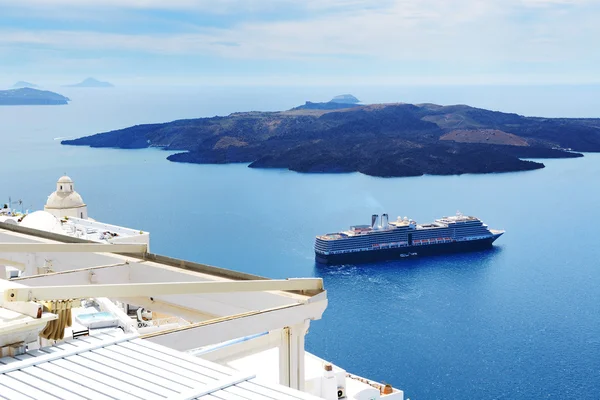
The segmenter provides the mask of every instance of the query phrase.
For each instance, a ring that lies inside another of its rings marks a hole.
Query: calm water
[[[74,101],[67,107],[0,107],[0,170],[3,176],[0,197],[22,198],[31,209],[41,209],[57,178],[65,171],[72,177],[95,219],[151,231],[154,252],[272,277],[320,276],[325,280],[331,302],[322,320],[311,323],[307,349],[353,372],[398,386],[412,399],[598,399],[600,391],[600,249],[598,243],[600,155],[586,155],[584,159],[544,161],[547,169],[523,173],[382,179],[356,174],[332,175],[306,175],[276,170],[252,170],[243,165],[211,166],[176,164],[165,161],[166,152],[158,150],[125,151],[60,146],[54,138],[78,136],[140,123],[219,114],[242,110],[286,108],[312,98],[307,89],[292,91],[232,89],[184,90],[177,97],[154,91],[61,91]],[[314,235],[369,221],[372,213],[408,216],[424,223],[457,210],[480,217],[492,227],[508,231],[492,251],[359,266],[321,267],[314,264],[312,249]],[[492,93],[471,93],[471,104],[518,112],[557,115],[554,103],[538,113],[523,100],[513,109],[502,106],[508,98],[504,88]],[[463,89],[453,96],[449,88],[436,94],[429,87],[430,102],[469,102]],[[577,115],[577,102],[571,102],[564,114]],[[390,99],[390,89],[382,90],[383,101],[407,99]],[[426,101],[415,88],[412,101]],[[361,96],[377,102],[375,90]],[[581,103],[590,106],[589,95]]]

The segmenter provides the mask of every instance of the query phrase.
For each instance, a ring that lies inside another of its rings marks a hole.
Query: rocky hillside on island
[[[20,89],[0,90],[0,106],[5,105],[66,105],[70,99],[57,93],[29,88],[18,88]]]
[[[542,163],[523,159],[581,157],[580,152],[600,152],[600,119],[584,119],[527,117],[516,114],[485,110],[464,105],[443,106],[432,104],[364,104],[331,102],[313,103],[286,111],[276,112],[240,112],[225,116],[174,121],[166,123],[141,125],[61,142],[66,145],[79,145],[95,147],[111,147],[127,149],[157,147],[181,152],[168,156],[169,160],[177,162],[222,164],[227,163],[248,163],[251,168],[284,168],[301,172],[357,172],[381,177],[503,172],[530,170],[545,167]],[[339,104],[343,108],[335,108],[332,104]]]

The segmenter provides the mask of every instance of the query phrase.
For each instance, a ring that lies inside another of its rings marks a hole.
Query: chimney
[[[377,214],[373,214],[372,217],[371,226],[373,229],[376,225],[377,219],[378,221],[378,216]]]
[[[389,227],[388,214],[382,214],[381,221],[381,228],[384,229],[388,229]]]

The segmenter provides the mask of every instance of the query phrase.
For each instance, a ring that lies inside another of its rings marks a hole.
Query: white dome
[[[55,192],[50,195],[46,203],[46,208],[59,209],[64,209],[84,207],[85,205],[82,198],[78,193],[73,191],[68,193],[60,192]]]
[[[46,231],[56,233],[64,233],[59,220],[53,215],[48,212],[44,211],[37,211],[27,215],[19,225],[23,227]]]
[[[14,217],[6,217],[0,216],[0,222],[6,223],[9,224],[17,224]]]
[[[51,194],[48,198],[44,209],[56,217],[60,219],[64,217],[74,217],[83,219],[87,219],[87,207],[82,198],[74,189],[74,183],[72,179],[66,175],[59,178],[56,185],[56,191]]]
[[[70,177],[65,175],[59,178],[58,183],[73,183],[73,181]]]

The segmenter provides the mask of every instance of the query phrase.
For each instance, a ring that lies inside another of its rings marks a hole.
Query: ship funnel
[[[372,217],[371,227],[374,229],[378,229],[379,223],[379,215],[375,214],[373,214]]]
[[[384,229],[388,229],[389,227],[388,214],[382,214],[381,219],[381,228]]]

